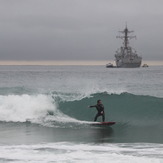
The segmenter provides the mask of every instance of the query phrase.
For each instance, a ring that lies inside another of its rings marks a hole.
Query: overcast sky
[[[142,56],[144,60],[163,60],[163,0],[0,0],[0,60],[114,60],[115,51],[121,46],[122,40],[116,38],[118,31],[123,30],[127,21],[128,30],[135,30],[133,34],[137,36],[137,39],[130,40],[130,45],[136,49],[137,53]]]

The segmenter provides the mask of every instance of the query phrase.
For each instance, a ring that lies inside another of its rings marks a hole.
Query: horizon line
[[[41,65],[39,66],[43,65],[47,66],[54,65],[58,66],[61,65],[59,66],[66,65],[77,65],[75,66],[79,65],[83,66],[100,65],[98,66],[102,65],[106,65],[107,63],[111,63],[115,65],[115,61],[111,60],[105,61],[107,60],[99,60],[101,61],[97,60],[37,60],[39,61],[33,60],[29,61],[25,60],[19,60],[21,61],[13,60],[0,60],[0,65],[32,65],[30,66],[35,65]],[[142,66],[144,64],[148,64],[150,66],[162,66],[163,64],[163,60],[159,61],[161,60],[151,61],[153,60],[147,60],[142,62]]]

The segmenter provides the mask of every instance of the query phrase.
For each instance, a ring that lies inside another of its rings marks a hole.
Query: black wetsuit
[[[98,105],[90,106],[91,107],[96,107],[96,108],[98,112],[95,117],[94,120],[95,122],[99,116],[102,116],[103,123],[105,121],[105,117],[104,108],[103,104],[96,104]]]

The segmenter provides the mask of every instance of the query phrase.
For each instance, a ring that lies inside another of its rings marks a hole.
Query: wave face
[[[119,95],[115,94],[110,95],[106,93],[97,93],[88,98],[83,98],[82,100],[68,101],[63,101],[59,102],[59,106],[61,111],[67,115],[68,115],[77,119],[84,120],[92,120],[91,117],[93,117],[96,112],[95,109],[91,108],[87,108],[87,106],[95,104],[98,99],[101,99],[105,107],[106,119],[107,121],[112,120],[120,122],[128,122],[137,125],[137,124],[152,123],[162,123],[163,107],[163,99],[161,98],[146,96],[134,95],[126,93],[123,93]]]

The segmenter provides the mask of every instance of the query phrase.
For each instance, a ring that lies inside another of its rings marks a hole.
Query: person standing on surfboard
[[[105,122],[105,116],[104,107],[101,100],[98,100],[96,105],[90,106],[89,107],[89,108],[96,107],[96,108],[98,112],[95,117],[94,120],[95,122],[99,116],[103,116],[102,117],[103,122]]]

